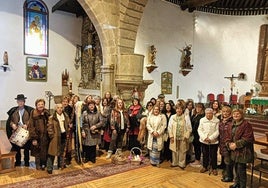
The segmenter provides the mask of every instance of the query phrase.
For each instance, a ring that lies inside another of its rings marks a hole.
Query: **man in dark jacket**
[[[14,107],[11,108],[7,113],[9,117],[8,118],[6,125],[6,130],[8,138],[10,138],[10,137],[15,130],[20,126],[25,129],[27,129],[29,121],[30,113],[33,108],[25,105],[25,101],[26,97],[22,94],[18,94],[16,98],[18,106]],[[17,152],[15,166],[20,166],[21,164],[21,149],[24,149],[24,164],[25,166],[29,166],[29,157],[30,143],[29,141],[22,147],[18,146],[12,143],[12,151],[16,151]]]

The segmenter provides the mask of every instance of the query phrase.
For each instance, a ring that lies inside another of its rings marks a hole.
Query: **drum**
[[[18,146],[23,147],[25,143],[29,140],[29,131],[19,126],[13,133],[10,138],[11,139],[9,139],[11,143],[16,144]]]

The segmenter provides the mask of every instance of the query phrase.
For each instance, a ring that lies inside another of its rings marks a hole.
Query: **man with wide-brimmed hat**
[[[23,95],[25,94],[18,94],[16,98],[18,106],[11,108],[7,113],[9,117],[6,124],[6,129],[8,138],[10,138],[11,134],[20,126],[25,129],[27,129],[30,115],[30,113],[33,108],[25,105],[25,99],[27,99],[28,98]],[[12,150],[17,152],[15,166],[20,166],[21,164],[21,149],[24,149],[24,164],[25,166],[29,166],[29,157],[30,143],[29,141],[22,147],[18,146],[12,143]]]

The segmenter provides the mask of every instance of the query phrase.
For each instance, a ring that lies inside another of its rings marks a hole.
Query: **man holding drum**
[[[17,130],[20,127],[27,130],[29,121],[30,113],[33,108],[25,105],[25,99],[27,99],[28,98],[23,95],[25,94],[18,94],[16,98],[18,106],[12,108],[6,113],[10,116],[9,117],[7,121],[6,128],[8,138],[10,138],[11,134]],[[30,145],[31,145],[29,141],[27,141],[24,146],[21,147],[17,145],[12,143],[12,151],[16,151],[17,152],[15,166],[20,166],[21,164],[21,149],[24,149],[24,166],[29,166],[29,155]]]

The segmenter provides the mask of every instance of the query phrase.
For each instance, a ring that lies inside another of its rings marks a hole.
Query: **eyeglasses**
[[[149,104],[148,106],[154,106],[150,104]]]

